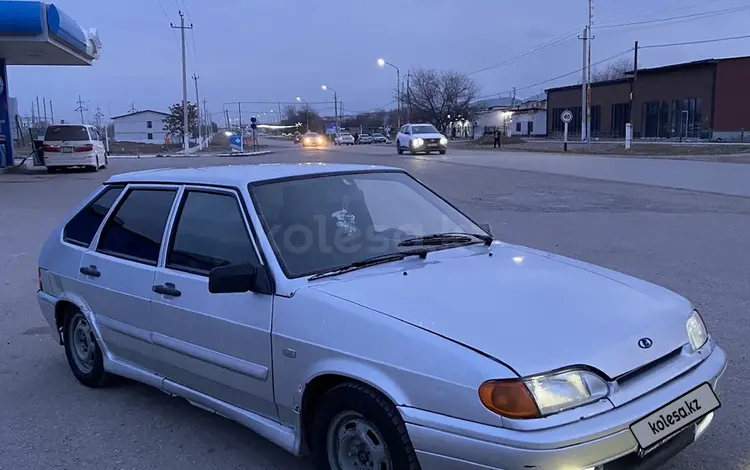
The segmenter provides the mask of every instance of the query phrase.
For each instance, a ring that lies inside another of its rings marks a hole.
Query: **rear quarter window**
[[[45,141],[87,141],[91,140],[86,127],[84,126],[48,126],[45,136]]]
[[[108,212],[123,190],[124,186],[111,186],[106,188],[90,203],[75,215],[66,225],[63,232],[63,238],[66,242],[85,247],[89,246],[93,238]]]

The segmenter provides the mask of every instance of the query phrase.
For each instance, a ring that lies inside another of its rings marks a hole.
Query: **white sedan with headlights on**
[[[682,296],[641,280],[572,259],[496,240],[490,232],[403,170],[386,167],[316,163],[168,169],[118,174],[97,188],[48,238],[39,257],[39,306],[55,340],[64,347],[69,366],[80,384],[103,387],[111,374],[130,377],[236,421],[297,456],[310,452],[317,469],[354,470],[630,469],[654,466],[677,454],[705,432],[719,406],[716,390],[727,360],[692,304]]]
[[[438,152],[443,155],[447,152],[448,139],[443,135],[431,124],[405,124],[399,131],[396,137],[396,149],[398,154],[402,154],[406,151],[412,154],[423,153],[428,154],[432,152]]]

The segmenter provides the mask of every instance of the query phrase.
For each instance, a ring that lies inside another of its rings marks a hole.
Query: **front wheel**
[[[400,145],[400,144],[398,140],[396,143],[396,149],[398,154],[401,155],[403,154],[403,150]]]
[[[312,444],[313,456],[316,467],[321,470],[358,470],[362,468],[376,470],[419,470],[420,466],[414,449],[407,432],[405,424],[396,408],[388,399],[369,387],[355,383],[344,383],[328,391],[323,397],[315,414],[312,431]]]
[[[446,150],[441,150],[440,149],[439,154],[444,155],[446,154]]]

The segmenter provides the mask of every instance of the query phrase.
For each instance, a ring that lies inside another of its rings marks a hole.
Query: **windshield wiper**
[[[349,264],[326,272],[315,274],[309,278],[310,281],[340,274],[367,267],[395,261],[399,261],[404,259],[408,256],[418,256],[425,258],[427,254],[430,250],[422,249],[413,250],[376,256],[359,261],[353,262]]]
[[[398,246],[434,245],[443,245],[461,243],[468,243],[474,240],[479,240],[483,242],[487,245],[491,244],[493,240],[492,236],[484,234],[479,234],[455,232],[447,232],[445,233],[434,234],[408,239],[400,242]]]

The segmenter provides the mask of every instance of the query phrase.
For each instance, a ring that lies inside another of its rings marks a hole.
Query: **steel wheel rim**
[[[340,413],[332,420],[327,432],[327,447],[330,469],[335,470],[393,470],[392,464],[389,452],[382,435],[374,425],[360,414],[352,411],[345,411]]]
[[[72,353],[75,364],[82,373],[87,374],[93,370],[95,361],[96,342],[94,338],[93,332],[88,322],[83,315],[79,314],[73,320],[71,338]]]

